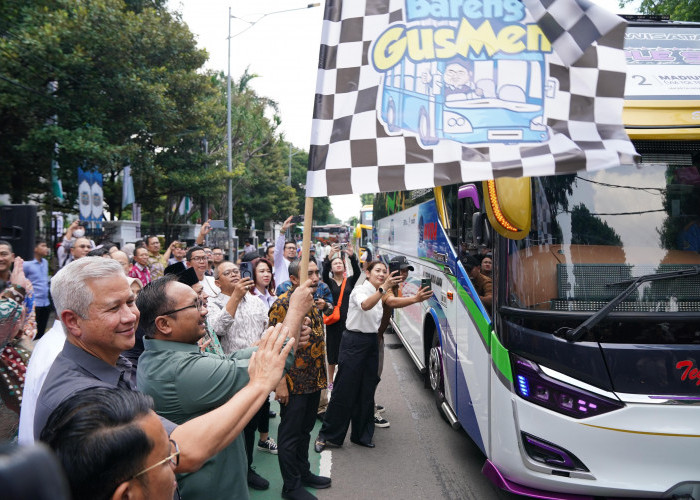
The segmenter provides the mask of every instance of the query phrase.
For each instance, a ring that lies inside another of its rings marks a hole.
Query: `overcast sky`
[[[323,6],[308,9],[304,8],[309,2],[301,0],[259,0],[244,2],[229,0],[169,0],[169,9],[181,12],[183,20],[197,37],[199,46],[206,49],[210,55],[206,68],[227,72],[228,43],[227,39],[229,31],[228,13],[231,6],[231,27],[230,62],[232,79],[238,78],[248,66],[251,72],[260,76],[250,83],[258,94],[277,100],[282,120],[281,129],[286,139],[297,147],[308,150],[310,141],[312,113],[322,26]],[[354,215],[359,217],[360,201],[357,195],[331,197],[335,215],[344,221]],[[635,13],[633,8],[619,9],[617,0],[593,0],[613,12]],[[303,9],[269,15],[261,18],[265,14],[299,7]],[[240,19],[255,22],[252,26]]]

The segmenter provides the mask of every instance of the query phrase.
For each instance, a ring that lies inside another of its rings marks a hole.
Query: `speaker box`
[[[34,248],[36,231],[37,205],[6,205],[0,207],[0,240],[8,241],[12,245],[15,255],[21,257],[25,260],[32,260],[34,257]]]

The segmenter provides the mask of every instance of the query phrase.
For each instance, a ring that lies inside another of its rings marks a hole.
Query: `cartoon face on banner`
[[[378,118],[389,134],[404,133],[417,136],[424,147],[437,144],[441,140],[450,140],[465,144],[494,144],[537,143],[547,141],[550,136],[544,120],[545,97],[553,97],[555,84],[548,76],[544,56],[552,51],[551,45],[537,24],[528,21],[524,5],[519,0],[496,0],[489,2],[473,2],[465,0],[405,0],[404,21],[392,23],[374,41],[370,51],[371,63],[383,76],[377,103]]]
[[[91,187],[91,213],[94,221],[98,221],[102,220],[103,216],[103,188],[98,182],[94,182]]]
[[[91,187],[87,180],[83,179],[79,184],[79,194],[78,201],[79,199],[80,220],[90,220],[92,211],[91,192]]]

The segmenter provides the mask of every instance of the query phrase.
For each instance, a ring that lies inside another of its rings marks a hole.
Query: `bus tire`
[[[445,399],[444,390],[444,371],[442,355],[442,351],[437,332],[434,332],[433,337],[432,346],[430,350],[428,359],[427,376],[430,382],[430,388],[433,392],[437,409],[443,420],[448,421],[441,408],[442,404]]]

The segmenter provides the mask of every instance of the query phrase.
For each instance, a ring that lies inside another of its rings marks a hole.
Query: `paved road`
[[[484,456],[463,431],[453,431],[439,415],[431,392],[423,388],[422,379],[396,335],[386,335],[384,378],[377,389],[377,402],[386,406],[385,416],[391,423],[390,428],[377,428],[375,432],[376,449],[366,449],[350,443],[348,436],[342,449],[330,449],[322,452],[320,467],[322,473],[330,469],[333,485],[330,489],[314,491],[320,500],[375,499],[516,499],[521,497],[503,492],[494,487],[481,473]]]

